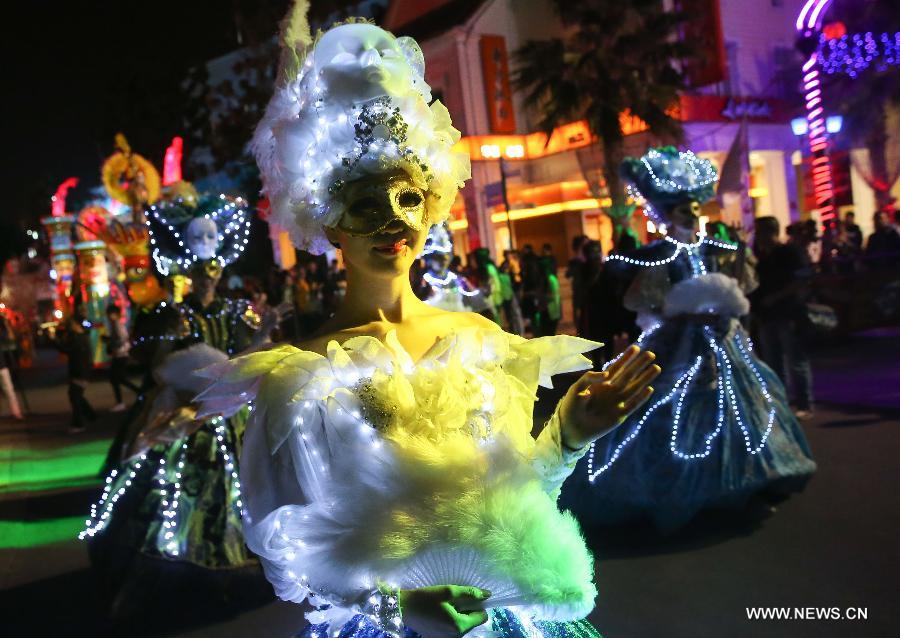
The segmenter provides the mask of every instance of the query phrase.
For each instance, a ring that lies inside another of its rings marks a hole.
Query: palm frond
[[[679,141],[683,135],[682,123],[668,114],[687,84],[676,63],[696,55],[696,48],[678,36],[687,17],[684,13],[664,11],[661,0],[553,0],[556,11],[567,27],[566,37],[543,41],[530,41],[514,53],[514,83],[524,93],[526,106],[533,114],[540,129],[548,134],[557,126],[579,118],[586,119],[593,135],[602,139],[606,161],[620,157],[624,136],[619,115],[627,110],[646,122],[652,135],[671,141]],[[617,172],[619,166],[608,166],[606,172],[609,184],[620,184],[609,172]],[[621,194],[613,193],[614,200]]]

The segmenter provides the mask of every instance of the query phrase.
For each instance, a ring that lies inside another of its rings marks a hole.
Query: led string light
[[[822,17],[834,0],[806,0],[795,22],[796,31],[805,39],[818,38],[817,50],[812,52],[802,67],[802,77],[808,127],[808,141],[811,154],[811,169],[815,204],[820,223],[827,228],[836,218],[834,181],[830,158],[820,68],[829,74],[845,73],[853,79],[874,64],[876,71],[884,70],[898,63],[898,51],[900,47],[900,33],[883,33],[876,39],[873,33],[847,35],[829,40],[822,31]]]
[[[181,549],[176,539],[178,523],[178,509],[180,504],[182,472],[187,451],[187,440],[182,445],[174,474],[174,480],[172,484],[172,491],[171,502],[167,497],[167,488],[160,489],[160,493],[164,498],[161,504],[166,508],[163,512],[163,525],[160,530],[161,540],[158,544],[164,547],[165,552],[172,556],[179,556]],[[159,483],[164,483],[162,478]]]
[[[641,345],[644,340],[656,332],[662,325],[661,323],[657,323],[641,333],[638,337],[636,341],[636,345]]]
[[[163,507],[163,525],[160,531],[160,544],[166,553],[172,556],[178,556],[180,552],[179,544],[174,538],[177,532],[177,518],[182,492],[181,483],[188,443],[184,440],[174,472],[168,469],[165,458],[161,457],[157,465],[156,476],[161,503]],[[106,485],[99,501],[92,505],[90,517],[85,520],[85,529],[79,533],[79,539],[93,536],[104,529],[113,511],[114,506],[132,484],[138,472],[144,465],[147,455],[143,453],[132,467],[123,485],[122,483],[113,494],[112,487],[119,471],[114,468],[106,479]],[[243,506],[241,498],[241,484],[235,467],[233,454],[226,445],[224,418],[216,417],[211,421],[217,441],[217,451],[222,458],[224,467],[229,476],[232,487],[231,494],[239,515]],[[172,486],[172,497],[168,498],[168,484]],[[171,481],[167,478],[171,473],[173,477]]]
[[[93,536],[105,527],[116,503],[125,493],[127,488],[131,486],[133,481],[146,458],[146,454],[142,454],[129,472],[128,476],[122,485],[113,494],[111,490],[114,479],[119,475],[118,470],[113,469],[106,480],[106,486],[98,503],[92,506],[90,518],[85,521],[86,525],[85,529],[79,533],[79,539]]]
[[[657,323],[641,333],[636,339],[635,344],[639,346],[643,344],[644,340],[656,332],[662,325],[661,323]],[[624,351],[623,351],[602,365],[601,371],[605,371],[608,367],[620,359],[624,355]]]
[[[732,250],[736,250],[738,246],[721,242],[704,237],[695,242],[690,244],[678,241],[666,235],[664,240],[675,245],[675,251],[668,257],[656,260],[641,260],[619,254],[612,254],[607,256],[606,260],[622,261],[628,264],[643,267],[655,267],[665,265],[674,262],[682,252],[686,252],[691,255],[698,251],[700,246],[705,244],[721,248]],[[705,266],[701,264],[700,269],[705,273]],[[692,270],[694,264],[692,259]]]
[[[675,250],[670,256],[666,258],[655,260],[641,260],[619,254],[611,254],[606,257],[607,261],[621,261],[631,265],[643,267],[655,267],[665,265],[671,263],[676,260],[683,248],[677,246]]]
[[[767,426],[761,438],[759,445],[755,448],[751,448],[749,433],[740,419],[735,406],[735,414],[739,419],[739,423],[744,434],[745,442],[748,452],[753,455],[757,454],[763,449],[774,426],[775,413],[776,413],[774,400],[763,377],[749,355],[745,348],[740,334],[735,334],[733,338],[744,361],[750,368],[760,386],[761,391],[767,403],[770,407],[768,418]]]
[[[658,226],[662,225],[666,222],[662,217],[634,185],[630,183],[626,185],[626,195],[633,200],[641,207],[643,215],[651,220]]]
[[[420,48],[411,38],[391,40],[378,55],[392,56],[388,81],[371,77],[370,71],[380,67],[365,42],[358,53],[348,53],[339,59],[317,59],[312,50],[296,53],[307,58],[296,74],[292,68],[278,84],[272,103],[279,107],[267,109],[251,143],[259,165],[264,190],[272,204],[271,217],[289,232],[298,248],[321,252],[331,248],[321,227],[336,224],[342,209],[335,196],[347,183],[373,170],[404,169],[417,184],[427,184],[429,218],[438,222],[447,218],[458,190],[470,176],[469,155],[453,149],[461,134],[453,127],[447,110],[439,100],[434,100],[424,76],[424,62]],[[353,98],[327,70],[337,67],[342,75],[366,77],[365,84],[381,85],[381,91],[353,91]],[[357,40],[352,34],[347,42]]]
[[[699,355],[692,366],[676,380],[671,391],[648,408],[628,435],[614,449],[608,461],[595,469],[595,443],[591,444],[588,454],[587,470],[590,483],[609,469],[620,457],[625,447],[636,438],[649,418],[657,409],[670,402],[678,395],[673,411],[672,430],[670,440],[670,449],[674,456],[684,460],[704,459],[711,454],[713,441],[720,436],[726,421],[726,402],[742,434],[746,451],[753,456],[763,450],[774,427],[776,409],[773,398],[762,375],[752,361],[739,335],[734,335],[734,340],[744,361],[751,370],[759,384],[761,392],[769,407],[766,426],[758,444],[754,446],[751,440],[750,431],[741,413],[740,403],[733,386],[733,365],[727,354],[716,342],[712,329],[706,326],[704,332],[719,368],[716,380],[717,394],[717,414],[715,427],[705,438],[702,452],[686,452],[678,448],[677,442],[680,422],[687,395],[705,357]]]
[[[218,240],[221,246],[230,241],[230,248],[217,257],[223,267],[231,263],[239,257],[249,242],[250,226],[251,222],[245,200],[239,197],[231,201],[223,194],[219,194],[219,199],[225,202],[221,207],[204,215],[205,218],[213,220],[218,227]],[[163,213],[167,207],[152,205],[146,213],[162,228],[166,228],[180,249],[180,253],[174,257],[162,254],[154,229],[154,225],[149,218],[144,221],[148,228],[150,243],[153,248],[152,255],[160,274],[169,275],[173,265],[177,265],[181,270],[186,270],[200,258],[191,251],[175,224],[180,222],[173,222],[164,217]],[[179,199],[175,203],[183,205],[183,200]],[[224,221],[224,227],[219,226]]]
[[[225,437],[226,428],[224,419],[221,417],[215,417],[212,422],[214,426],[215,435],[218,444],[217,448],[222,457],[225,470],[229,475],[232,488],[231,493],[231,497],[234,501],[234,506],[237,508],[239,517],[243,506],[241,498],[241,484],[234,463],[232,453],[226,444]]]
[[[699,254],[699,246],[703,243],[704,239],[702,238],[696,244],[688,245],[684,248],[684,250],[688,258],[692,273],[692,277],[696,277],[708,274],[702,258]]]
[[[711,454],[713,442],[719,437],[726,424],[726,403],[742,434],[747,452],[754,456],[763,449],[774,426],[775,405],[764,379],[748,354],[753,344],[748,339],[746,347],[739,333],[733,336],[742,359],[751,370],[758,382],[762,394],[769,407],[766,428],[758,445],[753,445],[750,436],[750,432],[741,413],[739,400],[734,390],[732,363],[726,351],[719,346],[710,327],[704,325],[704,334],[715,357],[718,369],[716,378],[717,406],[715,427],[704,439],[703,450],[698,452],[687,452],[679,449],[677,442],[681,418],[689,391],[704,359],[702,355],[697,357],[693,365],[677,379],[669,393],[654,403],[645,411],[632,430],[614,449],[607,462],[598,466],[595,460],[595,443],[591,444],[588,454],[587,469],[589,481],[593,483],[597,477],[609,469],[620,457],[626,446],[636,438],[651,415],[678,396],[672,412],[672,429],[670,439],[670,449],[673,455],[684,460],[704,459]],[[736,250],[738,246],[702,237],[694,244],[687,244],[666,236],[666,241],[675,245],[675,252],[665,260],[645,261],[611,255],[634,265],[652,267],[669,263],[683,253],[689,257],[693,278],[708,274],[698,247],[705,243],[724,249]],[[640,345],[652,334],[660,328],[662,324],[656,324],[637,337],[636,344]],[[621,358],[620,354],[602,366],[604,370]]]
[[[236,300],[225,298],[221,309],[215,312],[204,311],[199,313],[186,304],[177,305],[177,311],[185,315],[190,327],[188,334],[182,336],[174,334],[148,335],[132,338],[132,345],[137,345],[145,342],[150,343],[157,341],[177,341],[189,337],[202,340],[202,329],[197,317],[201,316],[208,321],[221,319],[230,314],[231,318],[230,330],[233,336],[238,321],[246,311],[249,306],[248,300]],[[234,348],[229,346],[227,350],[228,354],[234,354]],[[154,312],[160,313],[159,306]],[[160,302],[160,306],[165,306],[165,302]]]
[[[712,453],[712,444],[722,431],[725,419],[725,391],[724,384],[717,382],[717,416],[715,429],[704,439],[704,451],[696,453],[685,453],[678,449],[677,440],[680,420],[683,406],[689,387],[692,383],[695,374],[691,374],[689,379],[684,384],[674,411],[670,444],[670,449],[675,456],[686,460],[707,457]],[[721,367],[721,362],[718,358],[717,350],[717,361]]]
[[[679,157],[693,173],[696,181],[684,184],[669,178],[661,177],[655,173],[650,161],[664,156],[652,147],[640,160],[647,170],[657,191],[670,193],[689,192],[714,184],[718,180],[718,175],[712,164],[701,160],[691,150],[679,152]],[[663,159],[661,164],[668,165],[669,159]]]
[[[882,72],[895,65],[900,64],[900,32],[892,33],[882,33],[876,36],[871,32],[861,34],[845,35],[839,38],[828,39],[824,34],[820,36],[817,59],[823,70],[830,75],[842,73],[854,79],[862,72],[873,66],[876,72]]]
[[[635,425],[631,432],[615,447],[608,461],[594,470],[596,441],[592,442],[588,454],[587,470],[589,482],[593,483],[596,478],[608,470],[621,455],[624,448],[638,436],[646,422],[657,409],[670,402],[685,381],[693,376],[702,363],[702,357],[698,356],[691,368],[679,377],[670,392],[650,406]]]
[[[467,291],[459,282],[460,278],[451,271],[449,271],[444,279],[440,279],[428,272],[424,273],[423,277],[428,284],[443,291],[445,289],[454,288],[459,291],[462,295],[471,297],[481,294],[480,290]]]
[[[132,345],[135,345],[147,342],[162,341],[174,341],[179,338],[175,335],[170,335],[165,334],[161,335],[148,335],[132,338]]]
[[[293,537],[285,531],[282,521],[277,518],[273,524],[275,536],[284,543],[282,555],[284,561],[279,566],[285,576],[299,588],[313,596],[307,574],[297,574],[292,565],[297,559],[299,550],[306,548],[306,544],[302,539]],[[483,424],[484,432],[476,432],[480,437],[482,442],[488,441],[492,435],[491,422],[494,411],[495,388],[486,375],[476,369],[474,372],[481,386],[482,400],[477,411],[470,413],[469,421],[474,430]],[[349,410],[338,405],[334,412],[343,418],[350,417],[355,423],[357,432],[363,442],[369,444],[374,451],[384,445],[378,430],[358,409]],[[364,380],[371,380],[376,368],[365,371],[343,371],[341,386],[351,387]],[[305,416],[298,416],[293,420],[297,433],[301,440],[309,442],[310,436],[306,430],[311,426]],[[321,456],[317,449],[307,450],[311,461],[317,464],[321,464]],[[307,399],[301,404],[304,409],[313,407],[313,400]],[[278,516],[291,517],[296,513],[290,510],[283,510]],[[483,352],[483,360],[492,361],[491,352]],[[406,375],[415,374],[415,369],[403,370]],[[327,472],[328,468],[324,465],[319,465],[320,471]],[[369,600],[369,605],[375,605],[378,601]],[[329,391],[325,391],[325,396],[329,396]],[[434,362],[421,362],[426,365]],[[223,441],[219,439],[221,446]]]
[[[716,247],[733,251],[738,249],[738,245],[717,240],[706,237],[703,237],[702,243]]]
[[[229,334],[235,335],[237,324],[249,306],[247,300],[236,300],[225,298],[221,310],[211,312],[204,310],[200,313],[187,304],[181,304],[178,309],[186,315],[186,319],[190,327],[190,336],[196,339],[203,339],[203,329],[198,316],[209,321],[219,320],[226,316],[230,316]],[[225,350],[228,355],[234,354],[234,344],[229,344]]]

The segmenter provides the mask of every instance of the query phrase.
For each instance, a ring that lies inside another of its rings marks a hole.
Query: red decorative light
[[[841,21],[836,21],[825,25],[822,29],[822,33],[827,40],[838,39],[847,34],[846,26]]]
[[[167,148],[164,159],[163,174],[163,186],[167,186],[182,180],[182,173],[183,137],[177,136],[173,138],[171,145]]]
[[[65,209],[67,193],[70,189],[78,184],[79,178],[71,177],[62,182],[51,199],[51,213],[53,217],[59,217],[65,215]]]

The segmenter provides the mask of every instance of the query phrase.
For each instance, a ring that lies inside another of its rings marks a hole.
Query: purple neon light
[[[813,173],[814,195],[821,222],[826,222],[834,217],[834,206],[829,202],[833,196],[833,178],[827,151],[828,147],[821,87],[818,64],[820,54],[816,52],[802,65],[804,93],[806,105],[810,149],[813,154],[825,153],[813,159]],[[820,19],[827,7],[831,4],[832,0],[806,0],[795,22],[795,29],[807,36],[820,29]]]
[[[819,19],[824,10],[833,0],[819,0],[819,2],[813,10],[813,11],[807,24],[808,29],[818,29],[820,25]]]
[[[801,31],[805,22],[805,18],[811,7],[817,0],[807,0],[806,4],[803,6],[797,19],[795,25],[796,30]]]

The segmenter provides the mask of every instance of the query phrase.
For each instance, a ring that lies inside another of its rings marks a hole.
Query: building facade
[[[600,151],[583,121],[557,128],[549,142],[538,130],[520,95],[510,83],[511,54],[527,42],[563,35],[564,29],[549,0],[392,0],[382,22],[389,31],[415,37],[425,53],[427,82],[447,106],[464,137],[460,143],[472,157],[472,179],[456,201],[452,226],[461,253],[485,245],[497,256],[507,247],[550,243],[556,256],[568,256],[572,238],[580,233],[602,241],[607,251],[611,246],[612,226],[600,209],[609,203],[594,186],[602,163]],[[811,211],[801,149],[806,141],[792,133],[791,118],[803,115],[797,95],[801,60],[795,49],[795,21],[804,0],[679,0],[681,8],[699,17],[691,20],[684,37],[702,38],[703,64],[686,70],[695,88],[681,98],[680,113],[686,132],[685,146],[721,165],[745,125],[751,207],[738,196],[723,198],[723,205],[710,213],[728,223],[749,221],[746,215],[777,217],[783,225],[806,217]],[[846,155],[846,191],[866,232],[874,210],[874,196],[852,167]],[[627,154],[641,155],[654,141],[637,123],[626,139]],[[865,162],[864,151],[850,151],[857,162]]]

